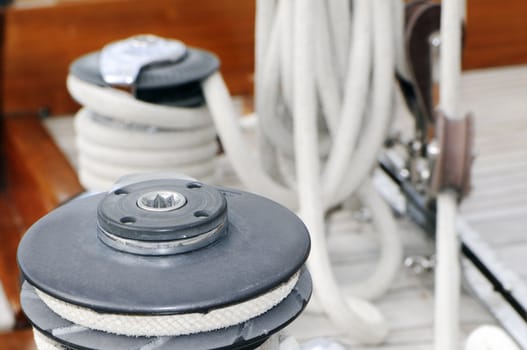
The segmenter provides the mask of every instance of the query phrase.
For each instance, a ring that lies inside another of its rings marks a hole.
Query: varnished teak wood
[[[69,2],[26,8],[12,7],[8,9],[6,21],[7,25],[5,91],[5,107],[8,112],[34,110],[40,107],[50,107],[54,114],[70,113],[78,109],[67,93],[65,83],[69,64],[81,55],[99,49],[109,42],[143,33],[149,33],[182,40],[191,46],[200,47],[216,53],[222,61],[222,71],[231,90],[236,94],[248,94],[252,91],[253,51],[254,1],[224,0],[152,0],[148,1],[134,0],[98,0]]]
[[[24,231],[37,220],[61,203],[82,191],[74,171],[35,115],[27,115],[14,118],[4,118],[5,134],[5,142],[7,157],[7,191],[0,195],[0,263],[0,280],[14,312],[21,323],[25,323],[20,307],[19,296],[19,290],[20,278],[16,261],[16,254],[17,246]],[[31,333],[27,331],[15,331],[8,334],[0,334],[0,350],[19,350],[34,349]]]
[[[5,123],[7,156],[8,154],[8,194],[12,205],[16,207],[20,215],[23,229],[27,228],[38,219],[64,201],[81,192],[82,188],[71,165],[66,161],[63,155],[35,115],[27,115],[18,117],[6,118]]]
[[[466,40],[463,61],[464,69],[469,69],[522,64],[527,63],[527,23],[525,19],[527,15],[527,0],[509,0],[505,1],[495,0],[467,0]]]
[[[69,64],[80,55],[99,49],[108,42],[141,33],[149,33],[180,39],[193,46],[204,48],[218,54],[222,62],[222,71],[232,92],[237,95],[252,93],[252,82],[254,42],[254,0],[147,0],[84,0],[84,1],[62,2],[25,8],[15,7],[8,8],[7,17],[5,75],[5,107],[8,112],[35,110],[48,106],[54,114],[72,113],[79,108],[66,93],[65,82]],[[525,63],[527,59],[527,2],[523,0],[468,0],[466,45],[463,63],[465,69]]]
[[[0,350],[37,350],[33,340],[33,335],[31,329],[27,329],[25,330],[20,330],[12,332],[5,334],[0,334]]]
[[[19,295],[19,276],[16,261],[16,252],[18,243],[21,236],[21,229],[19,219],[14,208],[5,194],[0,194],[0,270],[0,278],[4,291],[13,310],[16,314],[20,310]]]

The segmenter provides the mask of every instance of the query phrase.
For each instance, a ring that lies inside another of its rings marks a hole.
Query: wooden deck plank
[[[24,330],[18,330],[13,332],[5,333],[4,334],[0,333],[0,350],[37,350],[33,340],[33,334],[31,329],[26,329]]]
[[[29,6],[12,6],[7,9],[6,20],[5,64],[5,112],[12,113],[49,108],[53,114],[73,113],[79,107],[68,94],[65,83],[69,65],[80,56],[100,49],[109,42],[140,34],[152,34],[181,40],[190,46],[199,47],[214,52],[222,60],[222,72],[230,89],[237,94],[248,94],[252,92],[253,53],[254,47],[254,20],[255,2],[234,0],[195,0],[191,2],[184,0],[99,0],[95,1],[42,2]]]
[[[15,314],[20,311],[19,292],[20,280],[16,258],[16,253],[18,244],[21,237],[21,229],[19,219],[14,211],[7,198],[4,192],[0,196],[0,258],[0,282],[2,283],[3,289],[12,309]]]
[[[46,131],[37,117],[33,115],[8,118],[5,120],[8,180],[9,193],[10,199],[20,214],[25,229],[62,202],[70,198],[83,190],[72,167],[64,159],[64,155]]]
[[[224,0],[194,0],[191,5],[185,0],[153,0],[145,2],[140,0],[54,1],[37,0],[16,3],[7,10],[5,57],[5,110],[11,113],[30,110],[34,112],[41,108],[50,108],[53,114],[73,113],[78,107],[66,92],[65,81],[69,64],[80,55],[99,49],[108,42],[143,33],[150,33],[180,39],[193,46],[200,47],[213,51],[222,59],[222,71],[229,87],[236,94],[247,94],[253,91],[252,75],[254,68],[254,1]],[[527,62],[527,23],[524,19],[527,8],[525,0],[508,0],[506,4],[498,0],[467,0],[467,9],[466,43],[463,60],[464,70],[492,66],[518,64]]]
[[[463,99],[461,108],[465,110],[470,109],[476,113],[476,147],[478,154],[473,169],[475,179],[473,191],[462,206],[462,212],[468,224],[474,228],[492,247],[499,259],[524,282],[527,289],[527,274],[524,267],[527,261],[527,66],[518,66],[495,71],[484,71],[465,74],[461,86],[462,95],[470,98]]]

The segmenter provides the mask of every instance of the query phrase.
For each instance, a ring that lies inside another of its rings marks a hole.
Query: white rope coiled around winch
[[[300,350],[300,346],[294,338],[289,336],[282,339],[282,336],[279,334],[272,336],[263,344],[256,350]],[[41,333],[41,332],[34,328],[33,331],[35,343],[38,350],[65,350],[66,348],[52,339]],[[145,350],[154,348],[147,345],[138,350]]]
[[[109,87],[103,87],[87,83],[70,74],[67,80],[69,93],[84,107],[75,116],[75,128],[77,136],[77,146],[79,157],[79,177],[82,184],[89,190],[99,191],[108,190],[117,179],[128,174],[160,171],[184,173],[201,181],[214,182],[216,170],[215,159],[218,149],[215,130],[207,106],[187,108],[153,104],[137,100],[130,93]]]
[[[68,321],[80,326],[109,333],[131,336],[179,336],[217,330],[242,323],[261,315],[280,303],[291,293],[299,279],[299,271],[289,279],[289,280],[268,292],[249,300],[233,305],[211,310],[205,313],[194,313],[170,315],[129,315],[100,313],[90,309],[59,300],[35,288],[38,296],[51,310]]]
[[[64,347],[52,339],[46,336],[39,331],[37,329],[33,328],[33,335],[36,347],[39,350],[62,350],[66,348]]]
[[[359,298],[372,299],[380,296],[388,289],[402,262],[402,247],[391,212],[368,180],[388,129],[393,100],[395,66],[404,70],[401,46],[404,13],[402,1],[370,0],[262,0],[257,2],[256,51],[256,113],[259,120],[262,164],[255,164],[248,154],[227,89],[218,72],[203,82],[203,90],[227,155],[243,183],[251,190],[265,195],[289,207],[298,209],[311,234],[312,249],[308,264],[313,276],[315,293],[324,310],[341,330],[366,343],[381,342],[388,332],[386,323],[376,307]],[[349,297],[341,292],[329,262],[323,217],[329,208],[340,204],[355,195],[372,210],[381,243],[379,264],[369,278],[354,289],[355,297]]]

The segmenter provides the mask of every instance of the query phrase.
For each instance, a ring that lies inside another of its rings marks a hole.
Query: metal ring
[[[144,210],[149,211],[163,212],[170,211],[178,209],[182,207],[187,203],[187,199],[181,193],[172,191],[152,191],[141,196],[137,201],[138,207]]]
[[[188,238],[168,241],[144,241],[129,239],[117,236],[98,227],[98,238],[105,244],[111,248],[133,254],[154,256],[179,254],[202,248],[214,242],[221,237],[224,232],[225,222],[223,222],[213,229],[200,235]]]

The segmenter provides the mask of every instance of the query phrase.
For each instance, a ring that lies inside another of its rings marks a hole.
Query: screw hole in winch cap
[[[120,220],[121,223],[126,224],[132,224],[136,222],[136,218],[132,217],[128,217],[130,216],[126,217],[122,217]]]
[[[202,184],[197,182],[191,182],[186,185],[187,188],[192,189],[201,188],[202,186]]]
[[[194,213],[193,215],[198,218],[204,218],[209,217],[210,214],[206,211],[203,210],[199,210],[195,212]]]

